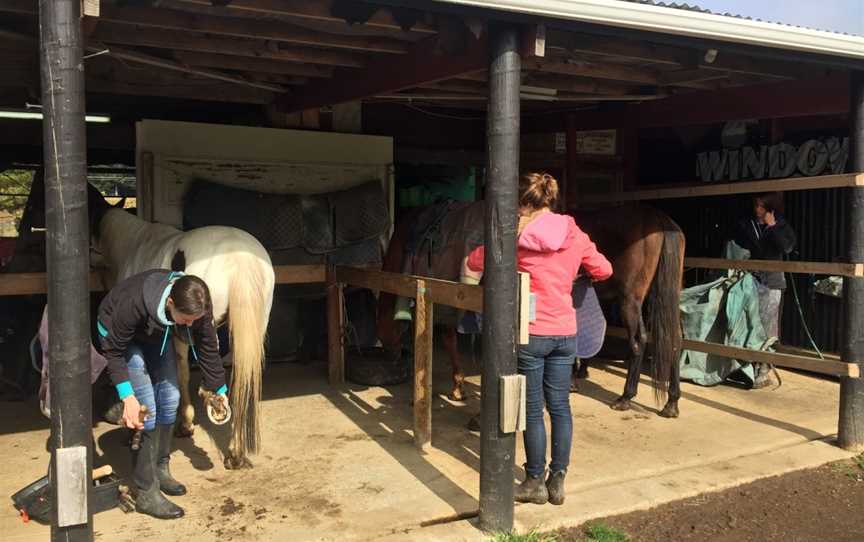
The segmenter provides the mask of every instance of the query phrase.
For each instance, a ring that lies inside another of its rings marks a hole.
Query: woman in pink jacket
[[[542,504],[548,502],[559,505],[564,502],[564,480],[569,462],[572,439],[572,420],[569,400],[570,380],[577,349],[577,322],[571,296],[573,282],[582,268],[596,281],[608,279],[612,274],[612,266],[570,216],[554,213],[559,197],[558,182],[549,174],[531,173],[520,178],[520,214],[517,259],[518,271],[530,273],[535,310],[529,326],[530,344],[520,346],[518,353],[518,372],[526,376],[527,391],[526,429],[523,436],[526,454],[526,480],[515,489],[515,501]],[[482,245],[468,255],[462,274],[469,278],[479,279],[483,269],[484,251]],[[546,434],[543,416],[544,397],[551,418],[552,446],[548,480],[543,481],[546,473]]]

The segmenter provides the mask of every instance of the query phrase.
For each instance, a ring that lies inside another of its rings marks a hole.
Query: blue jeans
[[[525,471],[529,476],[538,477],[544,473],[546,462],[546,433],[543,414],[544,399],[551,418],[552,444],[550,472],[565,471],[569,464],[573,428],[569,398],[571,377],[577,349],[577,336],[544,336],[530,335],[529,344],[519,346],[518,357],[518,373],[526,376],[526,429],[523,436],[526,453]]]
[[[156,425],[175,424],[180,397],[177,379],[177,371],[174,348],[169,342],[164,354],[160,356],[160,345],[132,343],[128,347],[125,354],[130,381],[137,401],[149,409],[151,416],[144,422],[144,430],[153,431]]]

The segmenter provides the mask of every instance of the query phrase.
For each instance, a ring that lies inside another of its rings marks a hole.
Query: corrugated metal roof
[[[860,36],[819,30],[731,15],[727,16],[688,4],[672,2],[668,3],[652,0],[434,0],[438,2],[513,12],[667,34],[732,42],[854,59],[856,63],[864,61],[864,37]]]
[[[791,27],[852,36],[860,36],[857,34],[853,34],[824,29],[792,24],[776,21],[763,19],[727,12],[723,12],[715,11],[693,4],[673,2],[666,2],[654,0],[621,0],[628,2],[689,11],[735,18],[745,20],[754,21]]]

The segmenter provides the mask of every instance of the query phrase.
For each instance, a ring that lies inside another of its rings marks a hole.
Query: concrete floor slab
[[[327,385],[323,366],[275,365],[265,373],[264,446],[251,471],[224,471],[218,451],[228,437],[221,428],[200,426],[193,439],[177,440],[171,470],[189,486],[189,495],[176,499],[187,511],[187,518],[169,523],[115,510],[95,516],[97,538],[115,540],[485,540],[469,518],[476,511],[479,485],[479,436],[466,430],[464,425],[479,408],[477,376],[469,378],[467,403],[451,403],[442,396],[449,389],[447,359],[439,355],[435,372],[436,398],[433,407],[433,450],[422,456],[413,447],[409,384],[387,389],[349,385],[335,391]],[[658,418],[650,388],[644,385],[635,411],[620,413],[607,408],[623,387],[623,366],[612,364],[592,371],[591,379],[571,398],[575,427],[565,506],[517,506],[516,517],[518,527],[554,527],[637,509],[849,456],[830,444],[837,422],[838,384],[825,380],[783,371],[784,385],[776,390],[747,391],[726,386],[705,389],[685,383],[679,420]],[[34,403],[4,403],[0,409],[0,452],[5,461],[0,480],[0,494],[10,495],[45,472],[47,425]],[[127,431],[102,423],[94,429],[100,454],[122,474],[128,474]],[[21,523],[11,505],[0,508],[0,531],[8,541],[47,539],[48,527]],[[517,466],[525,460],[518,438]]]

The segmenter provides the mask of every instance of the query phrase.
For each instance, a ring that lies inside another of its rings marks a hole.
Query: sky
[[[694,4],[721,14],[726,12],[765,20],[864,36],[864,0],[684,0],[685,3]]]

